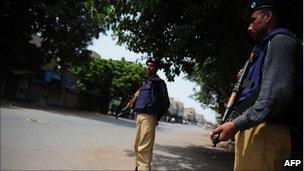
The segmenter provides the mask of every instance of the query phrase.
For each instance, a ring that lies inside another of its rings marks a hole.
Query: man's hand
[[[209,139],[210,137],[211,141],[213,141],[212,137],[217,134],[220,134],[219,141],[219,142],[222,141],[227,141],[231,138],[234,137],[234,136],[238,131],[234,123],[232,122],[226,122],[215,129],[209,134]]]

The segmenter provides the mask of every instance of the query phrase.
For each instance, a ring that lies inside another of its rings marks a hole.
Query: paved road
[[[134,158],[133,145],[135,134],[135,123],[133,120],[121,119],[117,120],[110,116],[89,112],[65,110],[54,108],[34,109],[9,105],[1,106],[1,170],[91,170],[133,170],[134,166]],[[156,131],[156,137],[152,167],[156,170],[232,170],[233,164],[233,153],[225,152],[222,148],[213,149],[207,137],[208,132],[199,127],[176,124],[164,123],[160,123]]]

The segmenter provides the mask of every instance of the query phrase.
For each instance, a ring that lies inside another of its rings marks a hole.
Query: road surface
[[[110,170],[134,170],[135,165],[134,158],[133,146],[135,135],[135,123],[133,120],[121,119],[117,120],[111,116],[98,114],[94,112],[80,111],[46,107],[42,108],[28,107],[7,104],[1,106],[1,170]],[[233,154],[224,150],[223,148],[212,148],[208,136],[209,132],[199,127],[177,124],[166,123],[160,122],[156,130],[156,136],[152,166],[153,170],[232,170],[233,166]]]

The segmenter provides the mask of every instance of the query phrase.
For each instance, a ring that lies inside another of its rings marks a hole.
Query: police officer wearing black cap
[[[136,124],[136,138],[134,148],[136,155],[136,170],[151,170],[150,164],[152,160],[153,150],[155,135],[155,129],[160,119],[167,111],[170,105],[168,94],[165,82],[156,74],[160,66],[160,62],[157,58],[151,57],[146,61],[146,70],[148,77],[139,91],[139,94],[136,100],[134,109],[137,113]]]
[[[250,64],[243,88],[235,111],[240,114],[233,121],[227,122],[212,131],[210,137],[220,133],[219,141],[226,141],[235,135],[235,157],[234,170],[284,170],[285,160],[291,159],[291,154],[298,159],[302,159],[303,131],[302,127],[303,125],[302,121],[303,110],[301,106],[303,102],[302,91],[302,78],[303,74],[302,69],[302,44],[289,29],[284,28],[285,24],[284,14],[288,11],[288,0],[253,0],[250,5],[252,20],[248,28],[249,33],[258,44],[251,50],[254,54],[254,59]]]

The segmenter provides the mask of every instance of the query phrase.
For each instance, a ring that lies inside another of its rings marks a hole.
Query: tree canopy
[[[99,93],[106,94],[111,98],[120,98],[124,100],[127,100],[129,96],[133,94],[140,86],[144,79],[146,75],[145,69],[142,64],[138,63],[133,63],[126,61],[122,58],[121,60],[108,60],[100,58],[93,58],[88,60],[82,60],[70,66],[69,69],[77,78],[77,86],[79,90],[85,91],[89,90],[94,91],[98,94]]]
[[[91,0],[81,1],[69,1],[65,0],[43,1],[36,0],[26,1],[6,0],[2,2],[1,9],[1,47],[5,47],[1,49],[1,64],[8,66],[12,66],[26,68],[31,70],[38,69],[43,64],[48,62],[53,57],[58,57],[62,59],[60,64],[64,65],[70,62],[82,52],[91,42],[93,38],[98,38],[99,34],[107,29],[107,18],[110,12],[110,6],[109,2],[105,0],[101,0],[95,3]],[[33,35],[38,36],[39,37],[41,46],[39,47],[31,43]],[[98,9],[98,14],[93,11]]]
[[[181,71],[187,73],[189,79],[196,82],[201,89],[195,93],[196,99],[206,105],[213,105],[218,104],[216,108],[222,110],[229,92],[229,85],[235,82],[237,72],[248,57],[251,44],[247,31],[247,27],[249,22],[248,5],[248,1],[226,0],[185,1],[175,0],[168,0],[164,1],[158,0],[143,1],[135,0],[127,1],[114,1],[114,8],[112,26],[114,33],[120,44],[126,43],[129,49],[135,52],[147,53],[149,55],[154,55],[162,60],[164,70],[169,80],[173,80],[175,75],[179,75]],[[302,35],[301,23],[303,18],[302,13],[302,2],[292,1],[293,7],[292,11],[295,15],[289,20],[296,20],[293,24],[294,31],[298,31],[298,35]]]
[[[163,67],[167,77],[171,81],[182,72],[186,73],[189,79],[196,82],[200,88],[195,94],[196,99],[205,105],[218,105],[219,110],[223,107],[229,92],[228,85],[234,83],[236,74],[246,59],[252,45],[246,31],[248,23],[247,1],[229,0],[194,0],[190,1],[172,0],[119,0],[115,1],[103,0],[90,0],[74,1],[60,0],[46,1],[32,0],[28,1],[4,0],[0,8],[1,24],[1,57],[0,61],[2,66],[14,66],[32,70],[39,69],[41,65],[47,62],[54,57],[59,57],[63,66],[70,66],[73,62],[87,47],[100,33],[112,29],[119,44],[126,44],[129,50],[155,56],[161,59]],[[303,1],[290,0],[293,9],[287,13],[291,22],[291,27],[301,38],[303,19]],[[118,72],[130,72],[120,70],[129,64],[119,62],[114,65],[107,62],[94,59],[94,62],[85,67],[106,67],[110,70],[114,68]],[[121,81],[126,81],[130,78],[114,73],[110,76],[106,74],[107,79],[113,79],[114,90],[120,89]],[[41,39],[39,48],[33,44],[33,34]],[[83,82],[97,78],[84,72]],[[92,87],[97,86],[87,82],[86,86]],[[111,90],[113,94],[122,92]],[[132,73],[139,71],[135,69]],[[97,77],[102,80],[106,78]]]

